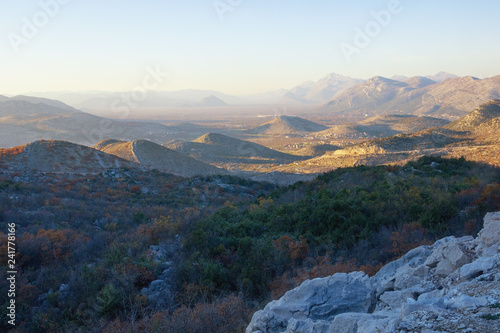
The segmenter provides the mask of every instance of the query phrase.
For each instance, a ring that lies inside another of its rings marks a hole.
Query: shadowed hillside
[[[210,175],[223,173],[224,171],[218,168],[202,162],[185,155],[149,141],[143,140],[137,140],[130,142],[115,140],[104,140],[93,147],[109,154],[114,155],[130,161],[171,173],[187,177],[191,177],[197,175]]]

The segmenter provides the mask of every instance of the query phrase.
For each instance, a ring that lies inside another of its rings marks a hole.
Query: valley
[[[0,102],[0,332],[13,333],[500,333],[500,86],[499,1],[282,1],[91,1],[41,0],[37,1],[0,1],[1,64]]]
[[[102,140],[119,140],[127,142],[143,140],[158,144],[182,154],[174,158],[167,157],[168,150],[162,149],[165,161],[191,158],[204,164],[208,171],[194,168],[201,174],[227,171],[246,176],[272,172],[308,174],[328,171],[340,167],[365,164],[372,165],[403,163],[428,154],[453,157],[462,156],[481,161],[488,160],[480,156],[496,151],[496,142],[492,142],[497,113],[484,113],[471,120],[473,113],[462,119],[458,115],[468,115],[466,107],[500,96],[498,77],[484,79],[452,77],[437,82],[425,77],[404,78],[400,81],[376,77],[365,82],[348,79],[341,80],[340,76],[329,75],[317,85],[331,91],[334,82],[342,81],[345,86],[327,96],[333,99],[319,108],[308,107],[308,111],[295,111],[297,116],[284,115],[251,117],[237,113],[238,107],[229,105],[213,94],[203,99],[206,103],[198,112],[207,112],[206,106],[232,110],[234,115],[231,119],[224,113],[214,113],[216,119],[210,120],[205,117],[191,118],[188,123],[171,122],[164,125],[157,121],[119,120],[104,118],[80,111],[60,101],[28,96],[6,97],[0,102],[0,141],[4,148],[20,146],[34,140],[61,140],[92,147]],[[161,167],[162,162],[150,160],[146,163],[140,163],[137,158],[117,151],[110,146],[106,151],[135,163],[159,167],[175,173],[179,166]],[[456,89],[477,93],[475,103],[465,93],[455,94]],[[301,94],[298,88],[290,90],[300,95],[315,89],[310,82]],[[427,112],[428,98],[431,94],[437,104]],[[413,103],[411,109],[400,105],[398,99]],[[451,104],[455,110],[453,115],[440,112],[451,108]],[[225,140],[209,140],[217,135]],[[264,113],[274,112],[270,105]],[[344,116],[337,116],[340,107]],[[208,134],[208,143],[202,140]],[[478,126],[481,130],[470,131]],[[261,106],[258,113],[266,109]],[[368,107],[373,111],[365,112]]]
[[[366,81],[344,80],[333,74],[317,84],[328,91],[321,95],[316,84],[308,83],[284,93],[296,106],[279,110],[276,105],[233,106],[213,93],[178,110],[193,110],[176,118],[163,114],[157,118],[151,113],[136,119],[115,119],[85,112],[57,100],[24,96],[0,98],[0,220],[15,224],[19,231],[20,319],[27,331],[80,331],[86,327],[95,327],[98,332],[131,332],[131,321],[141,331],[200,332],[208,326],[213,332],[257,331],[265,323],[268,332],[276,332],[258,312],[269,300],[276,299],[310,279],[361,270],[373,278],[412,248],[426,246],[445,236],[477,235],[486,212],[500,211],[500,102],[496,77],[482,80],[441,75],[439,82],[423,77],[403,78],[399,81],[377,77]],[[0,253],[6,253],[6,235],[0,232]],[[343,82],[338,88],[325,84],[329,79]],[[481,328],[488,326],[481,317],[475,321]],[[208,325],[201,320],[210,316],[212,320]],[[458,94],[454,91],[465,87],[467,92]],[[435,105],[430,108],[429,99],[432,94]]]

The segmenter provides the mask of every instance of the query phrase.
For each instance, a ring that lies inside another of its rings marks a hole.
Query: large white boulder
[[[449,275],[462,266],[472,261],[471,256],[465,253],[461,246],[461,242],[452,236],[445,242],[435,243],[439,245],[425,261],[425,265],[431,268],[435,268],[435,272],[438,276],[445,277]]]
[[[500,212],[493,213],[487,213],[484,219],[484,224],[483,228],[478,235],[487,247],[489,246],[496,245],[500,244]]]
[[[271,302],[261,311],[255,313],[246,331],[248,333],[256,332],[269,333],[285,332],[288,327],[290,319],[295,319],[292,323],[295,327],[302,325],[301,321],[306,321],[310,318],[312,321],[331,320],[338,314],[348,312],[367,312],[374,307],[375,299],[369,278],[364,272],[354,272],[350,274],[338,273],[326,278],[319,278],[305,281],[298,287],[286,293],[281,299]]]

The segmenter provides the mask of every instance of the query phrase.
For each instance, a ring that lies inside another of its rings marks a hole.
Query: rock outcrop
[[[262,310],[255,313],[245,333],[334,333],[407,332],[500,332],[500,269],[498,265],[500,258],[500,212],[487,214],[484,220],[484,228],[475,239],[471,236],[456,238],[452,236],[440,240],[431,246],[422,246],[412,250],[401,258],[386,265],[374,276],[370,278],[362,272],[339,273],[329,277],[305,281],[302,285],[286,293],[281,299],[271,302]]]

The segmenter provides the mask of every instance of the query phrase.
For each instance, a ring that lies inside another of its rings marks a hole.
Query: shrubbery
[[[252,311],[271,298],[275,298],[307,279],[360,269],[373,275],[383,264],[400,256],[412,248],[447,235],[475,234],[480,229],[485,211],[500,210],[500,173],[498,169],[465,161],[426,157],[401,167],[389,166],[344,168],[322,175],[313,181],[282,188],[232,177],[215,177],[183,179],[153,171],[142,173],[123,170],[115,175],[106,174],[79,180],[59,179],[55,176],[15,175],[27,180],[20,182],[0,178],[0,222],[18,224],[18,331],[37,332],[91,331],[100,332],[242,332]],[[171,298],[164,305],[150,304],[140,290],[160,277],[165,267],[150,248],[175,244],[168,258],[173,268]],[[6,257],[6,236],[0,233],[0,256]],[[0,286],[4,291],[6,267],[0,268]],[[6,301],[2,292],[0,305]]]

